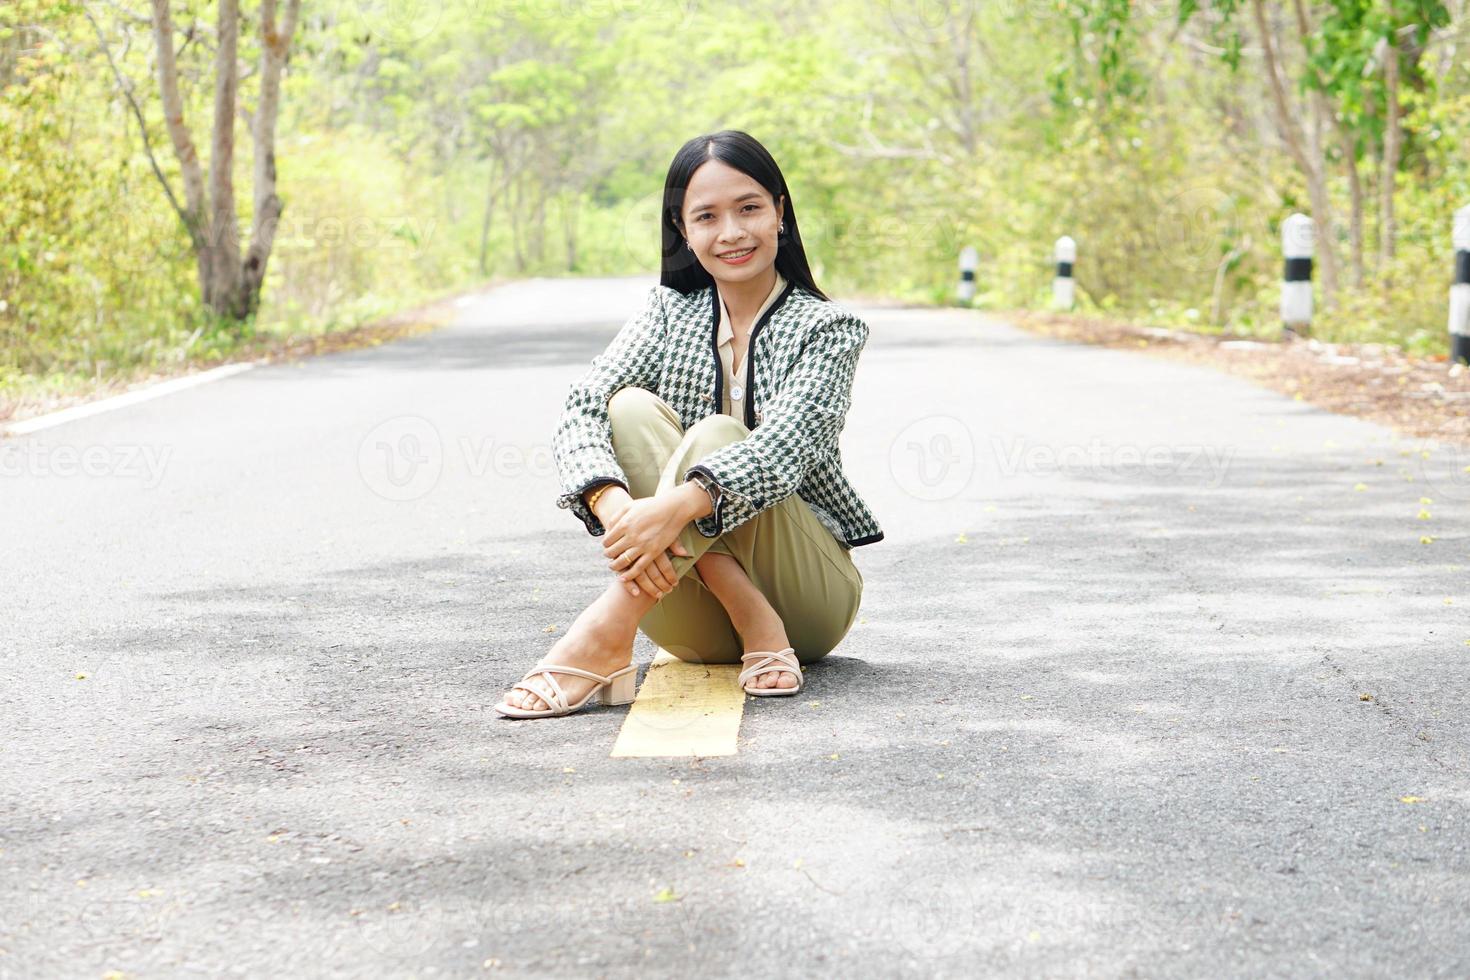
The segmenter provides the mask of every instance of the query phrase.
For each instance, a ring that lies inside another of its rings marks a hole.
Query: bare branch
[[[195,225],[177,199],[168,180],[161,170],[151,143],[146,122],[141,109],[133,95],[131,82],[123,76],[100,27],[90,10],[84,6],[83,11],[97,35],[99,46],[107,59],[119,89],[127,100],[138,123],[143,145],[152,170],[160,184],[172,208],[180,220],[191,239],[197,242],[198,237]]]

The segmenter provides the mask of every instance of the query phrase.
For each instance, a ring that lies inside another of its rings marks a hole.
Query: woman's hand
[[[620,582],[636,597],[642,591],[660,598],[677,585],[677,576],[667,554],[661,551],[640,573],[620,573]],[[604,525],[606,537],[605,544],[610,537],[613,526],[630,507],[634,500],[622,487],[612,486],[600,497],[595,512]],[[678,513],[680,509],[674,505],[680,494],[674,493],[658,497],[661,503]],[[669,550],[677,556],[688,556],[690,552],[675,538]],[[678,524],[678,529],[694,517],[690,516]],[[610,560],[609,568],[616,564]]]
[[[620,500],[603,522],[606,529],[604,549],[610,567],[635,596],[642,590],[661,598],[677,585],[677,577],[665,549],[679,556],[689,556],[688,552],[676,538],[687,521],[673,495]]]

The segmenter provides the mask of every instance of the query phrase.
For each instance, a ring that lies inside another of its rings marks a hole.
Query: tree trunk
[[[1262,0],[1252,0],[1253,15],[1261,38],[1268,83],[1280,133],[1307,182],[1316,234],[1315,252],[1320,269],[1324,308],[1331,310],[1337,306],[1337,261],[1335,245],[1336,226],[1326,185],[1324,161],[1319,153],[1314,155],[1304,146],[1304,135],[1296,121],[1296,116],[1288,102],[1287,90],[1278,61],[1274,30],[1268,24]]]
[[[173,42],[173,30],[168,0],[152,0],[158,78],[166,128],[178,159],[186,198],[179,214],[198,257],[203,256],[204,184],[200,161],[185,121],[182,99],[178,87],[178,71]]]
[[[522,210],[520,206],[523,198],[522,183],[519,178],[512,178],[508,186],[509,193],[508,212],[512,246],[515,268],[518,274],[523,274],[527,267],[526,256],[523,246],[522,223]]]
[[[496,168],[493,158],[490,163],[485,205],[480,238],[479,259],[479,270],[482,276],[488,275],[489,269],[488,243],[498,192],[496,181]]]
[[[528,234],[528,249],[529,257],[536,267],[541,267],[545,260],[546,218],[546,193],[544,184],[538,179],[533,185],[532,191],[535,197],[535,204]]]
[[[1351,237],[1351,254],[1353,285],[1356,290],[1362,287],[1365,275],[1363,250],[1364,242],[1363,216],[1364,206],[1363,188],[1358,169],[1355,139],[1346,126],[1340,126],[1339,130],[1345,169],[1348,177],[1351,199],[1350,231]]]
[[[239,230],[234,201],[233,175],[234,131],[238,82],[238,44],[239,22],[238,0],[218,0],[218,14],[213,138],[211,147],[208,184],[210,200],[206,240],[207,277],[203,285],[205,305],[221,315],[242,320],[246,311],[240,255]]]
[[[566,271],[571,272],[575,271],[577,259],[577,233],[578,197],[577,193],[569,193],[563,196],[563,216],[564,238],[566,252],[565,265]]]
[[[260,15],[261,62],[260,103],[252,121],[254,156],[254,208],[251,243],[243,259],[233,183],[234,135],[239,83],[239,0],[218,0],[214,117],[207,182],[183,113],[169,0],[152,0],[158,78],[167,129],[179,163],[185,192],[184,203],[177,208],[195,253],[203,305],[217,315],[239,321],[255,312],[283,203],[275,193],[274,133],[279,109],[280,78],[300,8],[300,0],[287,0],[286,15],[278,31],[276,20],[277,0],[262,0]],[[173,200],[172,190],[161,175],[166,193]]]
[[[1399,54],[1396,34],[1390,34],[1382,46],[1384,53],[1383,61],[1386,109],[1382,166],[1380,174],[1380,266],[1384,291],[1392,287],[1391,263],[1395,255],[1396,221],[1394,210],[1395,186],[1401,148],[1401,127],[1399,97]]]
[[[1351,195],[1350,232],[1354,288],[1361,287],[1363,280],[1363,194],[1357,166],[1356,140],[1354,134],[1339,121],[1327,101],[1325,91],[1326,83],[1317,70],[1312,68],[1316,83],[1313,87],[1313,103],[1316,114],[1316,123],[1319,127],[1324,120],[1330,124],[1338,138],[1349,183]],[[1305,65],[1312,66],[1312,53],[1308,43],[1314,34],[1311,18],[1303,0],[1292,0]],[[1322,160],[1324,173],[1326,169],[1326,158],[1318,139],[1313,144],[1313,157]]]
[[[257,311],[275,235],[283,209],[283,203],[276,193],[275,134],[280,102],[280,79],[289,56],[289,47],[299,12],[300,0],[288,0],[284,18],[278,29],[276,18],[277,0],[262,0],[259,25],[260,55],[260,98],[253,122],[254,180],[254,201],[251,240],[245,259],[243,271],[247,310],[251,313]]]

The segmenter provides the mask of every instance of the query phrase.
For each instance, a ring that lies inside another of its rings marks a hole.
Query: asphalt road
[[[1465,977],[1470,974],[1470,593],[1470,459],[1192,365],[1038,338],[972,312],[856,308],[872,325],[843,442],[846,464],[888,535],[854,552],[866,584],[861,620],[795,698],[747,702],[737,755],[699,759],[609,758],[626,708],[598,708],[556,721],[509,722],[487,709],[607,581],[599,544],[555,500],[549,440],[565,388],[634,308],[650,282],[531,280],[468,302],[456,324],[408,341],[256,370],[0,443],[0,978],[125,976],[398,977],[567,976]]]

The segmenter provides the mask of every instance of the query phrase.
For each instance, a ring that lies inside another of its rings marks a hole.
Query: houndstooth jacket
[[[870,329],[860,318],[791,281],[752,328],[744,369],[746,374],[745,424],[751,435],[707,454],[680,476],[686,481],[698,472],[720,488],[714,512],[694,521],[701,534],[711,538],[734,529],[795,492],[846,549],[877,542],[885,536],[869,509],[843,472],[838,442],[850,403],[853,374]],[[716,339],[719,296],[713,284],[686,294],[660,284],[651,288],[640,311],[620,329],[605,351],[593,359],[591,368],[571,385],[553,437],[552,450],[561,486],[557,506],[571,510],[595,537],[607,530],[581,497],[589,487],[612,480],[627,489],[627,480],[614,455],[607,403],[623,386],[642,386],[665,400],[677,413],[685,429],[720,409],[723,375]]]

